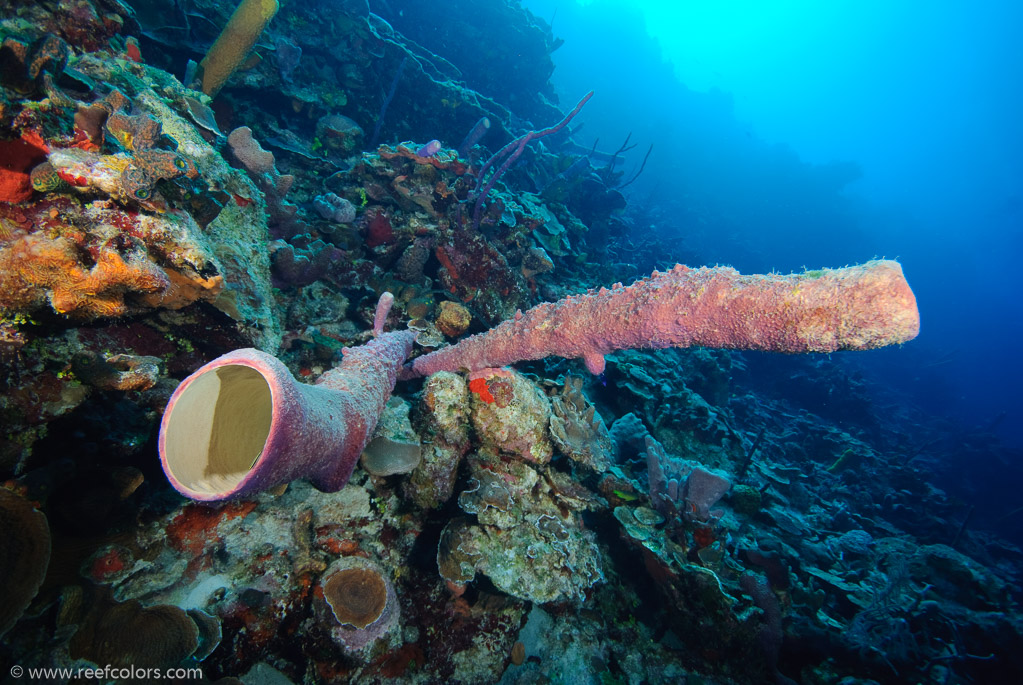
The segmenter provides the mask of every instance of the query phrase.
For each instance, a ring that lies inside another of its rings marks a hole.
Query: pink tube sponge
[[[280,360],[254,349],[237,350],[206,364],[180,384],[170,399],[161,424],[159,447],[162,466],[172,485],[185,496],[198,500],[216,501],[258,492],[307,476],[322,491],[337,491],[347,483],[394,387],[398,370],[411,351],[415,333],[407,331],[383,334],[363,346],[345,349],[342,363],[321,376],[316,385],[297,382]]]
[[[551,356],[583,359],[592,374],[604,371],[604,354],[620,349],[700,346],[796,353],[870,349],[909,341],[919,333],[919,316],[916,301],[897,261],[871,261],[863,265],[788,275],[742,275],[728,267],[690,269],[680,265],[627,286],[617,285],[543,304],[457,344],[417,358],[403,369],[401,378],[424,376],[441,371],[474,370]]]

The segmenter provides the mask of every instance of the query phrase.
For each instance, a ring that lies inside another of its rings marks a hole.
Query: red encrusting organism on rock
[[[481,378],[475,378],[469,381],[469,390],[479,396],[481,400],[489,404],[495,403],[495,399],[489,389],[485,378],[479,377]]]
[[[369,219],[366,226],[366,247],[373,248],[394,242],[396,238],[390,219],[386,213],[382,211],[376,211]]]
[[[20,203],[28,201],[32,197],[33,189],[30,174],[32,168],[45,160],[49,148],[38,134],[28,131],[19,138],[0,141],[0,202]]]

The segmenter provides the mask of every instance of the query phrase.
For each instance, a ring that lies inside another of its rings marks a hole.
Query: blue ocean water
[[[949,433],[991,432],[1013,453],[1007,458],[1018,462],[1023,433],[1021,340],[1023,336],[1023,273],[1019,266],[1023,253],[1023,48],[1016,33],[1023,16],[1019,3],[993,2],[977,8],[951,3],[901,2],[734,2],[704,3],[529,0],[523,4],[548,23],[564,43],[554,54],[553,84],[565,103],[591,87],[598,93],[585,112],[581,142],[599,140],[599,147],[614,149],[630,132],[636,147],[626,154],[628,168],[637,169],[649,144],[655,145],[644,171],[628,191],[649,213],[648,230],[679,239],[690,262],[731,264],[741,271],[794,270],[859,262],[878,256],[900,259],[917,296],[923,325],[920,337],[902,348],[855,356],[854,365],[909,403],[946,420]],[[952,439],[944,456],[962,460]],[[972,454],[970,463],[994,459],[990,454]]]
[[[882,256],[900,259],[920,300],[922,335],[903,350],[870,354],[858,360],[924,407],[968,427],[989,425],[1005,414],[994,430],[1008,445],[1023,446],[1023,366],[1019,357],[1023,312],[1020,300],[1023,233],[1023,46],[1017,38],[1023,10],[1016,2],[987,2],[983,8],[918,2],[734,2],[706,3],[529,0],[523,4],[550,24],[564,43],[553,55],[556,67],[552,80],[564,103],[593,87],[598,94],[585,112],[582,139],[600,139],[600,148],[614,148],[630,131],[637,147],[627,154],[628,164],[638,165],[648,144],[656,146],[644,172],[629,190],[657,212],[649,230],[679,237],[697,260],[734,265],[742,271],[836,266]]]

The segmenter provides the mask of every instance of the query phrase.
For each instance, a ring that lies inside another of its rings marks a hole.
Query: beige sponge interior
[[[198,377],[189,384],[175,402],[165,430],[164,452],[168,469],[178,482],[197,493],[208,494],[224,494],[232,491],[252,467],[261,454],[270,431],[273,405],[271,389],[265,378],[256,369],[242,365],[229,365],[216,368]]]

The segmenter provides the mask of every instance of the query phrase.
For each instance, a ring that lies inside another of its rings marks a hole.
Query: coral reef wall
[[[629,284],[688,256],[637,222],[612,157],[574,138],[587,110],[541,141],[524,137],[564,119],[549,82],[557,42],[548,27],[510,0],[440,4],[354,0],[285,1],[246,26],[253,45],[225,56],[210,98],[200,68],[239,4],[228,0],[7,0],[0,8],[0,673],[19,667],[199,669],[173,672],[198,682],[508,683],[1023,682],[1019,548],[971,524],[969,504],[953,500],[932,483],[938,438],[971,456],[992,448],[976,435],[954,444],[943,426],[862,377],[846,355],[779,358],[713,349],[638,351],[602,346],[589,359],[540,359],[511,368],[467,368],[456,361],[426,378],[398,382],[376,426],[351,418],[368,448],[346,456],[344,488],[327,494],[303,480],[213,504],[187,501],[172,488],[160,468],[156,435],[169,398],[182,379],[227,351],[251,347],[276,355],[299,383],[315,383],[356,347],[369,359],[381,329],[414,344],[413,361],[531,310],[603,286],[629,294]],[[786,296],[849,272],[824,270],[771,278]],[[514,140],[517,156],[498,177],[484,174],[490,156]],[[184,419],[210,428],[219,408]],[[639,286],[655,300],[662,275]],[[391,312],[374,308],[385,291],[394,295]]]

